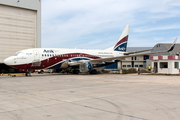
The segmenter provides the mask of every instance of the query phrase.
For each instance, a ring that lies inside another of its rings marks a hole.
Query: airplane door
[[[34,52],[34,61],[40,61],[40,56],[38,51],[36,50],[32,51]]]
[[[40,56],[39,52],[36,50],[33,51],[34,55],[33,66],[40,66],[41,65]]]

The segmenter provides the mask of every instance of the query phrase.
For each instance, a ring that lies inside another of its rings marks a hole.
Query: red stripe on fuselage
[[[33,66],[33,63],[24,64],[18,65],[12,65],[10,66],[15,68],[22,69],[33,69],[31,70],[36,69],[42,69],[47,68],[56,64],[64,60],[64,59],[77,58],[83,57],[88,58],[95,59],[99,59],[100,57],[95,56],[87,54],[81,53],[70,53],[68,54],[63,54],[59,55],[49,58],[46,59],[41,61],[41,65],[39,66]]]

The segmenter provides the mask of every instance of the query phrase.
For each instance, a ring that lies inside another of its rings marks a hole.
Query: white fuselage
[[[5,64],[6,64],[15,68],[22,69],[42,69],[46,68],[51,69],[57,69],[61,68],[62,63],[66,61],[70,62],[68,63],[73,63],[73,61],[78,61],[82,60],[87,61],[93,59],[110,58],[119,56],[123,56],[124,52],[115,51],[101,50],[95,50],[77,49],[68,49],[50,48],[36,48],[32,49],[28,49],[20,51],[14,54],[14,56],[12,56],[4,60]],[[94,64],[100,64],[98,63],[91,63]],[[111,60],[110,62],[112,62]]]

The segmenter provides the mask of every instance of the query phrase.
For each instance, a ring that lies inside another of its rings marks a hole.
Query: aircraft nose
[[[12,57],[9,57],[5,59],[4,62],[6,65],[12,65]]]

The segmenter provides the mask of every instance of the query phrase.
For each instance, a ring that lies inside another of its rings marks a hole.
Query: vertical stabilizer
[[[126,52],[127,44],[128,39],[129,31],[130,26],[128,25],[127,24],[123,31],[117,42],[113,48],[115,52],[116,51]]]

